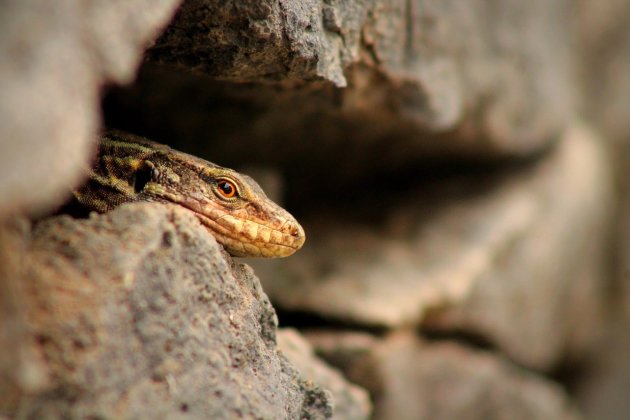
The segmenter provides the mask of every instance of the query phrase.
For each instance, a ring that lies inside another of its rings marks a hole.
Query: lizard
[[[74,199],[87,210],[104,213],[124,203],[144,201],[175,204],[192,212],[201,223],[232,256],[243,257],[286,257],[301,248],[305,241],[304,230],[291,214],[268,198],[259,185],[248,176],[144,138],[109,128],[99,138],[97,157],[88,173],[88,182],[73,191]]]

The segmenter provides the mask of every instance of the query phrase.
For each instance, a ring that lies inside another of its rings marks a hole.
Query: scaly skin
[[[291,255],[302,246],[305,240],[304,230],[291,215],[268,198],[257,183],[248,176],[140,137],[110,129],[100,139],[98,156],[91,171],[88,182],[74,193],[78,202],[89,209],[99,212],[106,212],[123,203],[141,201],[173,203],[193,212],[203,224],[225,248],[231,255],[242,257],[283,257]]]

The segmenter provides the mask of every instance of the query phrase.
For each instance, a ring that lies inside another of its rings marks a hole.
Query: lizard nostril
[[[299,234],[299,230],[296,226],[292,226],[290,229],[290,234],[293,236],[298,236]]]

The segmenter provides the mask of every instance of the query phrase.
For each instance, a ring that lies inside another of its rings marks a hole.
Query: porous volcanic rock
[[[249,266],[234,262],[189,212],[175,206],[141,203],[123,206],[105,215],[92,215],[89,219],[75,220],[65,215],[40,222],[28,237],[18,273],[21,314],[27,336],[21,346],[31,356],[25,360],[14,381],[0,384],[0,389],[5,390],[0,413],[41,418],[178,418],[184,416],[200,418],[326,418],[332,416],[332,405],[326,392],[311,381],[306,381],[276,348],[276,315]],[[23,378],[26,374],[37,377],[37,382]]]
[[[225,164],[262,163],[281,165],[292,180],[337,171],[340,179],[357,179],[362,175],[395,169],[428,157],[463,157],[472,159],[531,154],[548,147],[574,118],[579,102],[569,27],[577,0],[483,1],[308,0],[304,1],[249,0],[245,1],[189,0],[183,4],[173,22],[147,53],[147,63],[135,87],[110,97],[109,118],[112,124],[168,143],[183,142],[188,150]]]

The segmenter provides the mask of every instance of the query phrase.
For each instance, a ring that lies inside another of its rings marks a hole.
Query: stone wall
[[[627,329],[630,322],[629,129],[624,113],[630,106],[630,9],[623,0],[588,1],[282,0],[183,0],[95,2],[7,1],[0,19],[0,351],[0,417],[198,418],[481,419],[624,419],[629,408],[624,390],[630,386]],[[286,260],[240,260],[230,257],[186,210],[169,205],[138,203],[80,220],[55,212],[85,176],[102,125],[130,131],[253,175],[267,192],[299,218],[307,233],[306,247]]]

